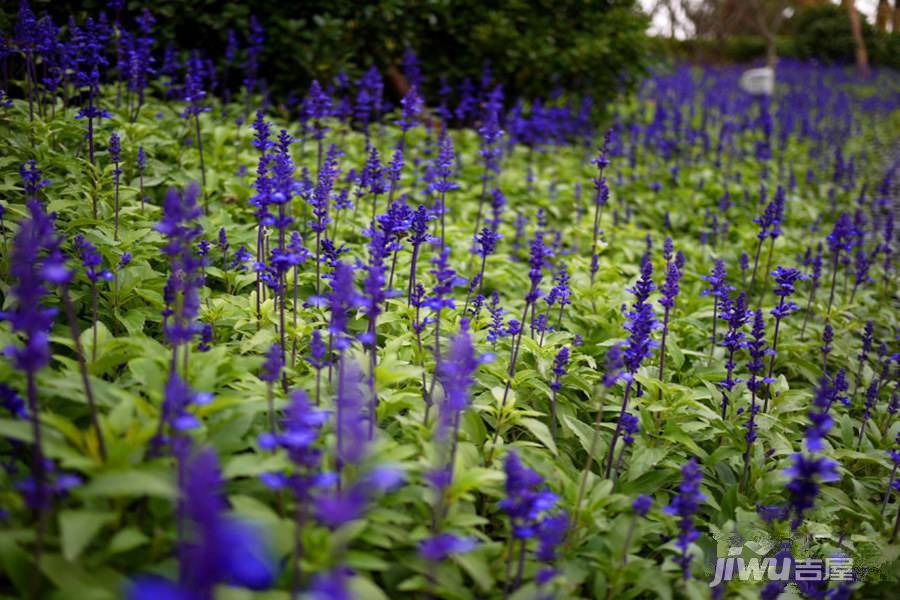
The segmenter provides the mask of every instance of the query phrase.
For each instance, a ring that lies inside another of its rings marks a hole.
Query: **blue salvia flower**
[[[653,498],[643,494],[636,497],[632,504],[632,510],[635,515],[641,517],[646,516],[653,504]]]
[[[110,137],[109,146],[109,155],[114,164],[114,171],[113,169],[115,192],[115,208],[114,231],[114,240],[118,240],[119,218],[119,183],[122,172],[120,167],[121,155],[121,146],[120,139],[117,133],[113,132]]]
[[[113,280],[113,274],[108,270],[102,268],[103,261],[102,257],[94,245],[79,234],[74,238],[73,242],[75,247],[78,251],[87,277],[93,283],[103,280],[108,281]]]
[[[429,191],[438,193],[438,201],[435,211],[439,216],[441,224],[441,250],[445,245],[446,194],[446,193],[453,190],[458,189],[458,185],[450,180],[455,162],[454,150],[451,138],[445,132],[441,141],[439,152],[434,165],[435,180],[429,186]]]
[[[178,346],[189,343],[193,336],[199,332],[199,327],[195,320],[200,308],[199,289],[203,282],[200,270],[203,258],[196,255],[193,250],[194,241],[203,231],[194,221],[203,213],[197,202],[200,190],[196,184],[190,184],[182,195],[173,188],[168,191],[164,202],[162,219],[156,226],[156,230],[166,237],[167,242],[161,250],[169,258],[170,264],[169,286],[172,293],[181,300],[169,302],[164,317],[163,327],[166,337],[173,346],[173,366]],[[178,307],[177,312],[171,307]]]
[[[799,305],[787,299],[794,293],[796,282],[808,278],[797,269],[778,266],[772,273],[775,279],[776,285],[774,292],[779,298],[779,304],[769,312],[775,317],[775,326],[771,348],[771,355],[767,377],[770,381],[772,379],[777,351],[778,334],[781,321],[792,313],[799,309]],[[771,393],[766,395],[763,411],[767,411]]]
[[[265,120],[263,110],[258,110],[256,114],[256,118],[252,124],[254,131],[254,138],[252,144],[261,154],[265,155],[274,144],[271,140],[271,125]]]
[[[318,174],[318,180],[313,192],[311,201],[313,217],[308,223],[309,227],[316,235],[316,295],[319,296],[321,292],[320,284],[321,280],[320,268],[321,262],[321,239],[323,234],[327,232],[327,225],[331,220],[329,213],[330,202],[335,182],[339,175],[338,162],[339,150],[337,146],[333,144],[328,149],[324,163]]]
[[[537,530],[538,548],[535,555],[538,560],[545,564],[554,562],[557,558],[557,549],[564,540],[567,532],[569,517],[565,512],[559,512],[552,515],[546,516],[539,524]],[[537,574],[536,579],[539,585],[545,584],[550,578],[556,575],[556,570],[548,567],[542,570]]]
[[[43,453],[36,374],[50,362],[50,330],[57,312],[44,304],[48,285],[65,285],[72,279],[60,249],[60,239],[54,229],[55,214],[48,215],[39,201],[33,199],[28,202],[29,217],[22,221],[14,238],[9,266],[12,285],[10,292],[14,301],[8,310],[0,312],[0,321],[8,321],[13,332],[21,337],[23,345],[11,344],[3,350],[15,368],[25,374],[27,381],[27,413],[31,421],[34,440],[32,447],[32,473],[30,483],[29,504],[42,512],[50,501],[54,488],[48,483],[50,473]]]
[[[569,347],[565,346],[559,350],[554,359],[552,370],[554,378],[550,386],[552,392],[551,399],[551,433],[554,440],[556,439],[557,425],[557,394],[562,388],[561,378],[566,375],[570,356]]]
[[[450,533],[441,533],[422,540],[418,546],[419,555],[425,560],[433,562],[442,562],[451,555],[456,554],[463,554],[469,552],[477,547],[478,543],[475,539],[461,536]]]
[[[363,309],[368,321],[368,330],[359,340],[369,347],[369,355],[370,421],[369,434],[370,440],[374,435],[377,398],[375,387],[375,372],[377,357],[377,320],[389,295],[385,285],[385,258],[388,252],[386,235],[383,231],[373,230],[368,249],[368,262],[363,268],[366,274],[363,284]]]
[[[815,299],[816,294],[819,287],[823,262],[823,250],[821,242],[817,245],[817,251],[811,262],[811,273],[810,271],[811,284],[804,321],[801,327],[801,339],[804,339],[806,326],[812,311],[811,310],[812,304]]]
[[[750,277],[750,290],[752,290],[756,281],[756,275],[759,264],[759,257],[762,250],[763,242],[768,238],[773,244],[775,240],[781,233],[781,221],[784,211],[784,189],[779,185],[775,196],[766,206],[762,215],[752,220],[759,225],[759,233],[757,233],[756,253],[753,259],[753,273]],[[761,195],[763,200],[766,194],[764,185],[762,186]]]
[[[196,392],[185,382],[177,372],[171,371],[165,387],[163,404],[157,431],[151,442],[152,453],[157,455],[164,445],[169,445],[174,455],[181,461],[185,458],[190,446],[189,439],[182,433],[200,426],[200,420],[188,410],[193,407],[209,404],[212,400],[212,394],[203,392]],[[166,435],[166,426],[173,432],[171,436]]]
[[[335,402],[336,450],[336,468],[339,478],[345,465],[358,463],[363,457],[366,449],[367,431],[364,421],[364,412],[365,400],[362,387],[362,374],[355,361],[341,358],[339,364],[339,372],[337,394]]]
[[[506,475],[506,496],[499,504],[500,509],[509,516],[512,536],[517,539],[527,539],[535,537],[540,516],[545,512],[553,508],[558,500],[557,496],[544,486],[544,480],[540,475],[523,464],[515,452],[509,452],[504,463],[504,468]]]
[[[871,320],[866,322],[862,336],[860,351],[857,357],[858,362],[857,370],[854,379],[854,388],[850,398],[854,398],[861,383],[863,366],[867,363],[868,356],[871,350],[874,337],[874,324]]]
[[[251,15],[249,19],[249,34],[247,42],[246,55],[244,66],[244,74],[243,84],[246,89],[248,102],[251,95],[258,85],[258,69],[259,59],[264,49],[265,39],[265,31],[258,21],[255,15]]]
[[[821,351],[823,356],[823,373],[827,374],[828,370],[827,365],[828,361],[828,357],[832,349],[833,333],[833,328],[830,323],[826,323],[823,330],[823,334]]]
[[[746,273],[749,269],[749,257],[746,252],[742,252],[739,258],[739,264],[741,272],[742,287],[746,287]]]
[[[662,339],[660,351],[660,357],[659,380],[663,381],[664,375],[666,344],[670,314],[671,310],[674,308],[675,302],[679,292],[679,283],[681,275],[681,267],[678,266],[678,261],[672,261],[674,247],[671,238],[667,237],[664,246],[664,257],[667,262],[667,269],[665,279],[661,289],[662,297],[659,301],[659,304],[664,307],[664,313],[662,325]]]
[[[333,110],[332,103],[332,99],[326,94],[317,80],[313,80],[308,93],[304,102],[303,111],[305,119],[313,123],[312,139],[319,141],[323,140],[329,128],[324,123],[325,119],[331,116]]]
[[[510,550],[508,557],[507,580],[505,584],[505,593],[519,587],[522,578],[525,547],[528,539],[538,538],[537,558],[545,563],[556,559],[555,549],[565,536],[568,518],[564,513],[548,514],[556,504],[558,497],[545,486],[542,477],[522,463],[515,452],[510,452],[507,456],[504,465],[506,476],[506,496],[499,504],[500,509],[507,514],[510,522]],[[513,546],[517,540],[520,545],[520,559],[514,583],[509,580],[513,555]],[[539,584],[544,583],[555,574],[550,572],[538,576]]]
[[[204,88],[204,79],[203,74],[205,69],[198,53],[192,52],[187,62],[184,83],[184,95],[183,100],[188,104],[183,111],[182,116],[186,117],[199,115],[212,109],[203,104],[206,94]]]
[[[241,245],[232,258],[228,266],[229,269],[233,269],[237,271],[242,271],[246,270],[246,263],[252,259],[251,253],[247,249],[245,245]]]
[[[211,350],[214,334],[213,326],[210,324],[203,324],[200,335],[200,341],[197,346],[197,350],[200,352],[207,352]]]
[[[708,282],[709,286],[700,292],[702,296],[711,295],[714,300],[713,320],[711,355],[714,348],[717,343],[716,332],[719,310],[722,303],[728,296],[734,287],[728,284],[726,271],[723,259],[717,259],[710,275],[700,277]]]
[[[272,345],[266,355],[266,359],[261,368],[260,379],[268,383],[276,382],[279,378],[284,367],[284,362],[282,358],[281,347],[277,343]]]
[[[833,421],[829,413],[835,391],[831,381],[827,376],[822,376],[813,401],[814,410],[808,413],[811,423],[805,434],[807,450],[811,452],[820,452],[823,448],[823,441],[833,426]]]
[[[314,579],[308,592],[308,597],[312,600],[355,600],[355,596],[350,588],[349,583],[354,571],[346,567],[340,566],[328,571],[317,575]]]
[[[722,396],[722,419],[726,418],[728,399],[726,392],[730,392],[742,380],[733,376],[735,366],[735,353],[747,345],[746,335],[742,330],[752,314],[746,307],[746,293],[742,291],[734,301],[727,299],[723,305],[723,318],[728,324],[728,328],[720,345],[726,348],[728,355],[726,362],[727,376],[720,384],[725,391]]]
[[[399,252],[403,248],[402,241],[411,227],[414,219],[414,214],[404,197],[390,204],[386,213],[380,215],[376,218],[377,226],[383,231],[386,241],[386,248],[387,256],[394,254],[388,281],[388,288],[393,287],[393,279]]]
[[[471,294],[474,293],[474,286],[478,285],[478,294],[482,294],[484,283],[484,274],[487,257],[494,253],[496,248],[497,242],[502,239],[502,235],[485,226],[478,234],[475,239],[476,242],[475,251],[481,258],[481,265],[478,274],[473,278],[471,287],[467,296],[465,304],[464,313],[468,305]]]
[[[497,340],[507,335],[504,325],[504,310],[500,304],[499,292],[495,290],[492,293],[490,301],[488,305],[488,310],[491,316],[491,322],[487,336],[487,340],[492,343],[492,347],[496,347]]]
[[[419,95],[416,87],[412,86],[401,101],[401,118],[395,122],[400,127],[403,134],[400,147],[402,150],[405,144],[405,136],[408,131],[418,125],[419,116],[424,107],[422,99]]]
[[[564,308],[571,303],[570,275],[567,267],[565,263],[561,263],[554,278],[555,282],[555,286],[553,287],[545,300],[548,305],[548,310],[554,304],[559,304],[559,313],[557,319],[556,329],[561,331],[561,326]]]
[[[255,526],[227,514],[221,474],[216,453],[209,448],[198,452],[187,464],[182,484],[182,500],[179,505],[179,512],[192,523],[192,537],[188,540],[182,540],[179,555],[181,562],[181,577],[177,584],[155,576],[146,576],[136,579],[129,587],[127,594],[128,600],[143,600],[151,598],[213,600],[216,585],[225,584],[260,591],[267,589],[273,584],[276,576],[276,564],[261,533]]]
[[[747,383],[747,387],[751,392],[751,403],[748,419],[745,426],[747,430],[745,437],[747,444],[747,449],[745,455],[745,469],[744,476],[746,477],[749,467],[750,450],[757,437],[756,428],[756,415],[759,410],[757,399],[766,388],[771,381],[769,378],[762,376],[765,368],[764,359],[769,353],[766,342],[765,321],[761,309],[757,309],[753,316],[753,324],[750,339],[746,344],[751,359],[747,364],[747,369],[750,373],[750,377]]]
[[[259,445],[263,450],[284,449],[294,468],[292,472],[268,472],[260,478],[267,486],[273,489],[289,487],[299,502],[308,502],[311,498],[311,493],[314,488],[328,480],[320,473],[322,453],[316,446],[322,427],[328,419],[328,413],[311,407],[305,393],[301,389],[292,393],[287,415],[278,434],[264,433],[259,436]]]
[[[412,301],[412,292],[416,285],[417,275],[416,266],[421,244],[430,240],[430,236],[428,232],[429,226],[429,221],[433,218],[425,206],[419,205],[414,212],[410,221],[410,243],[412,247],[412,252],[409,281],[408,296],[408,305]]]
[[[330,355],[327,344],[323,340],[320,331],[317,329],[313,331],[310,342],[310,354],[307,360],[316,370],[316,406],[320,405],[321,385],[321,371],[325,366],[331,367]]]
[[[889,500],[893,492],[900,492],[900,478],[896,477],[897,471],[900,466],[900,433],[898,433],[894,441],[895,447],[887,452],[892,464],[891,474],[888,480],[887,489],[884,491],[880,514],[883,516]],[[894,395],[896,398],[897,392],[895,388]],[[897,527],[895,521],[895,533]],[[900,517],[895,518],[900,520]]]
[[[643,264],[641,271],[641,275],[634,287],[627,289],[635,298],[630,311],[626,312],[627,321],[624,327],[630,333],[624,353],[624,357],[626,368],[632,375],[636,373],[643,361],[649,356],[654,345],[651,335],[652,331],[658,326],[655,314],[648,300],[650,295],[656,288],[652,280],[652,263],[648,261]]]
[[[502,217],[503,209],[507,205],[505,195],[498,187],[491,191],[492,197],[491,203],[492,217],[489,224],[492,230],[497,231],[502,223]]]
[[[445,491],[452,483],[461,415],[469,403],[469,390],[474,382],[474,374],[479,364],[490,359],[490,356],[478,356],[475,352],[467,327],[467,321],[463,320],[461,330],[450,342],[447,356],[441,359],[436,368],[436,376],[444,390],[444,398],[439,407],[439,415],[437,439],[444,446],[449,442],[449,452],[447,457],[441,459],[442,465],[436,471],[429,473],[428,478],[437,491],[435,506],[433,510],[432,535],[420,544],[420,554],[427,560],[439,560],[451,552],[467,551],[466,547],[456,543],[461,539],[439,533],[440,525],[447,510]]]
[[[37,198],[38,191],[45,187],[52,185],[50,181],[42,176],[43,172],[37,167],[35,159],[27,162],[20,165],[20,174],[22,181],[26,202]]]
[[[859,247],[856,252],[854,258],[854,284],[850,298],[850,302],[852,303],[860,285],[864,283],[869,283],[873,281],[869,274],[870,267],[875,257],[877,256],[878,248],[871,254],[867,252],[864,248]]]
[[[403,148],[397,147],[386,169],[389,182],[389,193],[388,202],[390,205],[393,201],[394,194],[398,186],[402,173],[404,165],[404,157]]]
[[[785,486],[790,495],[789,509],[794,515],[790,525],[794,531],[801,525],[806,512],[812,508],[820,490],[820,482],[830,482],[838,479],[837,464],[833,461],[825,457],[795,453],[792,458],[793,464],[783,471],[792,480]]]
[[[70,25],[73,45],[76,49],[73,67],[75,86],[80,89],[87,88],[88,105],[81,108],[75,119],[87,118],[88,124],[88,129],[87,133],[89,160],[94,165],[94,120],[103,117],[109,117],[110,113],[100,108],[95,104],[100,95],[100,80],[101,72],[108,64],[106,57],[106,48],[109,35],[106,27],[100,22],[89,16],[82,27],[74,26],[74,20],[70,21]],[[96,204],[93,209],[95,218],[97,213]]]
[[[442,249],[438,256],[432,259],[433,269],[429,271],[435,278],[435,284],[430,294],[421,302],[421,306],[429,308],[434,312],[435,337],[434,348],[434,357],[440,362],[441,352],[440,338],[441,334],[441,318],[443,309],[455,309],[455,301],[452,295],[454,288],[466,284],[466,279],[457,275],[455,270],[449,266],[450,247]],[[432,400],[427,390],[423,389],[424,398],[426,405],[426,422]]]
[[[568,347],[564,346],[557,354],[554,359],[554,363],[552,369],[554,376],[554,380],[551,384],[551,389],[557,391],[562,388],[560,380],[567,372],[566,366],[568,365],[570,352]]]
[[[656,288],[652,280],[652,262],[648,260],[642,264],[641,276],[633,287],[627,291],[636,297],[630,311],[626,311],[626,322],[623,327],[630,333],[622,354],[625,368],[628,373],[625,392],[618,422],[612,438],[607,456],[606,478],[611,474],[616,443],[623,431],[625,415],[627,414],[629,400],[634,381],[634,376],[643,362],[651,353],[656,344],[651,336],[658,325],[652,306],[648,301],[650,295]],[[623,455],[620,454],[619,463]]]
[[[320,522],[333,530],[362,517],[367,506],[376,494],[384,492],[402,483],[403,476],[399,470],[391,467],[380,466],[369,470],[350,485],[342,487],[338,485],[337,489],[331,492],[318,494],[315,501],[317,518]],[[359,388],[359,369],[349,379],[356,382],[355,388]],[[341,409],[341,391],[339,387],[337,407]],[[365,452],[365,440],[360,437],[361,450]],[[345,597],[333,595],[315,596],[328,598]],[[343,430],[339,423],[338,427],[339,437]],[[360,413],[350,416],[351,419]]]
[[[681,551],[680,556],[676,558],[676,562],[681,566],[683,577],[686,581],[691,578],[691,564],[692,556],[688,553],[689,545],[701,535],[694,525],[694,516],[699,509],[699,504],[705,500],[705,496],[700,492],[700,487],[703,477],[696,458],[692,458],[681,468],[682,480],[678,489],[678,493],[664,510],[668,514],[679,517],[678,525],[680,532],[675,544]]]
[[[368,159],[363,169],[361,170],[357,184],[357,196],[360,200],[367,193],[372,194],[372,218],[374,221],[377,210],[377,197],[382,194],[387,190],[384,168],[382,167],[377,149],[373,146],[370,150]]]
[[[827,241],[832,257],[832,279],[828,307],[826,314],[830,316],[831,308],[833,303],[838,266],[842,253],[848,253],[852,251],[854,237],[856,232],[851,219],[847,213],[843,212],[839,217],[834,226],[831,232],[827,237]]]
[[[143,211],[145,206],[146,198],[144,191],[144,174],[146,166],[146,154],[142,145],[138,147],[136,163],[138,169],[139,179],[139,191],[141,199],[141,210]]]
[[[358,91],[354,108],[354,115],[358,121],[362,123],[366,139],[369,135],[369,124],[380,116],[383,96],[383,81],[377,69],[373,64],[363,75],[360,79],[357,86]]]
[[[261,481],[269,488],[279,490],[285,488],[291,490],[297,504],[295,522],[295,552],[293,560],[293,581],[295,587],[299,578],[302,527],[305,520],[308,505],[312,502],[315,491],[329,483],[329,476],[321,472],[322,451],[317,447],[321,429],[328,419],[328,413],[313,408],[302,390],[292,392],[286,418],[282,422],[281,432],[276,435],[267,432],[259,436],[259,445],[264,450],[284,449],[293,467],[283,471],[267,472],[260,476]]]
[[[674,244],[671,237],[667,236],[664,241],[663,248],[663,258],[667,263],[671,261],[673,257],[674,251]]]
[[[154,68],[155,59],[153,55],[153,48],[155,41],[153,35],[153,27],[155,20],[150,11],[145,8],[141,14],[135,19],[138,30],[133,39],[129,60],[128,88],[137,94],[137,103],[131,121],[136,122],[145,99],[145,92],[150,80],[156,72]]]
[[[421,88],[423,81],[421,67],[417,56],[415,52],[411,47],[407,46],[404,51],[401,65],[403,74],[411,85],[418,88]]]
[[[329,331],[330,347],[341,353],[350,346],[351,340],[347,324],[350,310],[358,306],[361,300],[354,283],[354,272],[351,266],[341,261],[335,261],[334,266],[334,271],[331,279],[332,291],[325,297],[330,311]]]

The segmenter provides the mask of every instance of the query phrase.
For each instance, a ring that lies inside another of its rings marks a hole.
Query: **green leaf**
[[[485,546],[480,546],[473,551],[463,554],[456,554],[452,555],[452,560],[463,568],[466,572],[475,582],[479,589],[485,592],[489,591],[494,585],[494,579],[488,558],[485,554]]]
[[[546,424],[538,420],[530,418],[520,418],[517,423],[523,426],[548,448],[555,457],[558,453],[557,447],[553,439],[550,431]]]
[[[76,490],[77,494],[86,497],[122,497],[147,496],[173,499],[177,497],[177,492],[170,470],[152,470],[145,468],[104,472],[94,477],[90,482]]]
[[[223,477],[227,479],[234,479],[240,477],[255,477],[267,472],[282,471],[290,467],[290,461],[283,453],[262,455],[245,453],[233,457],[226,464],[223,470]]]
[[[351,579],[350,586],[353,595],[352,597],[369,600],[388,600],[388,596],[374,583],[368,578],[361,576],[356,576]]]
[[[116,514],[109,512],[102,512],[83,510],[66,510],[60,512],[58,516],[62,541],[62,551],[64,559],[71,561],[76,560],[104,525],[115,519]]]
[[[669,454],[668,448],[658,447],[637,446],[634,451],[628,468],[627,481],[633,481],[654,467],[665,457]]]
[[[112,554],[126,552],[141,546],[149,542],[149,538],[137,529],[132,527],[128,527],[117,532],[110,541],[106,551]]]

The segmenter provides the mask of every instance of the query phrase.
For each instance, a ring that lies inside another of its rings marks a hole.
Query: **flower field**
[[[160,52],[149,11],[126,26],[93,19],[58,30],[23,7],[5,52],[25,66],[14,93],[0,95],[0,345],[6,349],[0,364],[0,593],[4,597],[176,599],[309,598],[887,598],[898,579],[900,477],[895,212],[900,174],[900,76],[885,70],[863,80],[842,68],[783,62],[774,98],[754,98],[739,90],[739,68],[662,67],[595,121],[590,100],[549,90],[544,102],[509,98],[487,70],[479,83],[426,98],[418,92],[441,75],[420,72],[411,52],[403,62],[410,88],[392,104],[379,70],[311,85],[292,105],[268,102],[252,58],[265,33],[256,29],[246,44],[242,89],[231,94],[197,53]],[[771,559],[772,569],[754,576],[728,557]]]

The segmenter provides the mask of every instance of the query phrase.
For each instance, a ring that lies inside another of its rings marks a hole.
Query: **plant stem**
[[[781,319],[776,316],[775,323],[775,327],[773,335],[773,340],[767,379],[771,380],[774,368],[774,364],[777,352],[777,346],[780,323]],[[767,386],[767,393],[764,401],[763,412],[767,412],[768,404],[772,393],[771,382]],[[783,306],[785,300],[785,296],[782,296],[779,306]]]
[[[606,462],[605,475],[606,479],[610,477],[613,464],[614,452],[618,439],[621,433],[621,424],[622,418],[626,411],[633,382],[633,378],[629,380],[626,384],[622,406],[619,414],[619,418],[616,425],[610,445]]]
[[[99,421],[98,413],[85,361],[84,354],[80,339],[80,333],[73,305],[68,290],[68,286],[63,286],[62,291],[63,301],[72,336],[79,365],[79,369],[85,394],[89,408],[98,443],[98,447],[101,458],[105,463],[107,457],[106,448]]]
[[[199,119],[199,114],[195,114],[195,124],[199,155],[199,159],[201,172],[201,180],[204,196],[204,207],[207,214],[208,214],[208,193],[206,189],[205,162],[204,161],[203,148],[201,131]]]
[[[32,469],[35,485],[37,520],[37,526],[35,534],[34,559],[36,571],[34,582],[35,588],[35,597],[40,597],[40,564],[43,551],[47,512],[46,505],[49,500],[46,482],[46,472],[42,441],[42,432],[38,409],[37,387],[34,372],[27,371],[27,392],[29,415],[31,423],[33,440],[32,455]]]
[[[839,256],[840,252],[838,251],[834,253],[832,268],[832,278],[830,291],[828,305],[826,313],[826,318],[830,317],[831,311],[832,306],[834,298]]]
[[[569,531],[576,531],[578,517],[581,509],[581,505],[586,491],[587,480],[589,475],[599,440],[599,428],[602,418],[605,395],[605,391],[599,403],[593,426],[590,448],[584,468],[579,486],[574,510],[572,518],[570,522]]]
[[[119,167],[117,161],[114,165],[115,198],[115,206],[114,229],[114,241],[118,241],[119,219]]]

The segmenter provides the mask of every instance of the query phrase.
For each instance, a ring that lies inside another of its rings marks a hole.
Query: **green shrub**
[[[312,79],[329,80],[342,68],[355,78],[373,62],[383,69],[399,62],[407,45],[418,51],[425,74],[439,73],[458,83],[465,76],[478,80],[485,60],[490,63],[496,79],[503,84],[508,96],[547,96],[554,86],[591,93],[599,100],[611,98],[623,87],[635,83],[646,68],[650,47],[645,31],[647,22],[634,0],[557,0],[486,2],[478,0],[373,0],[365,3],[352,0],[314,0],[297,3],[266,1],[257,4],[200,0],[192,1],[188,10],[183,0],[156,0],[152,8],[161,38],[174,40],[179,48],[201,48],[213,57],[222,56],[229,28],[245,34],[250,15],[254,13],[266,30],[267,42],[263,60],[263,74],[277,96],[292,91],[305,91]],[[33,1],[36,13],[45,10],[62,24],[70,13],[85,15],[105,8],[106,2],[97,0]],[[0,22],[6,31],[15,17],[15,3],[10,3]],[[141,4],[131,0],[127,23]],[[435,94],[438,83],[434,75],[430,92]]]

